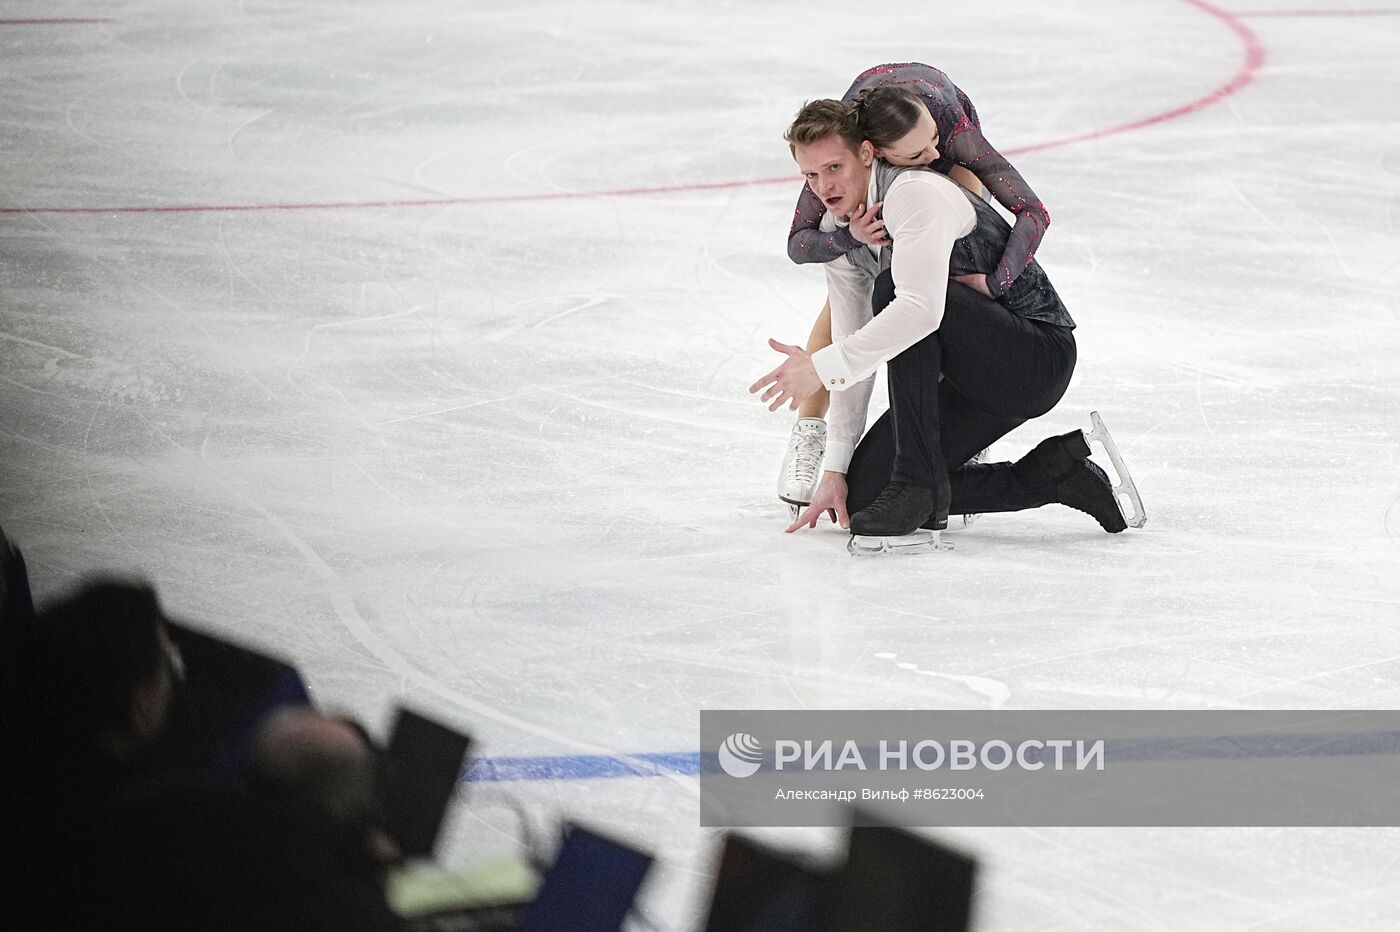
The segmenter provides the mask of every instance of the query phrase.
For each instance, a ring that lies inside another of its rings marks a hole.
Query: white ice
[[[1342,12],[1286,0],[834,4],[613,0],[178,3],[5,1],[0,18],[95,18],[90,24],[0,24],[0,522],[26,551],[41,599],[100,569],[149,575],[169,610],[295,659],[320,700],[382,726],[393,702],[409,702],[472,731],[486,757],[696,750],[700,708],[1396,708],[1400,697],[1400,77],[1400,8],[1359,0]],[[784,238],[799,183],[780,134],[804,98],[839,95],[865,66],[909,59],[939,65],[973,97],[990,139],[1013,157],[1055,218],[1039,254],[1079,324],[1080,368],[1061,405],[993,446],[1003,460],[1102,411],[1142,487],[1150,523],[1114,538],[1063,507],[988,517],[957,535],[957,550],[924,558],[854,561],[838,528],[787,536],[773,487],[791,415],[769,413],[744,390],[775,362],[765,338],[802,342],[823,296],[821,272],[786,260]],[[1400,833],[1386,829],[1002,829],[941,832],[985,859],[978,929],[1382,929],[1400,909]],[[541,827],[564,815],[611,828],[660,854],[643,908],[657,929],[687,930],[700,915],[718,835],[700,828],[691,777],[497,783],[476,787],[454,814],[444,858],[453,864],[515,850],[506,796],[523,801]],[[769,833],[780,845],[829,850],[833,832]],[[217,207],[201,211],[64,213],[61,208]]]

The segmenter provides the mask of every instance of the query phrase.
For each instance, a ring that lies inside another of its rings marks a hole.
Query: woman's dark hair
[[[888,148],[914,129],[923,113],[928,112],[924,103],[916,94],[904,88],[896,86],[883,86],[864,90],[859,96],[854,106],[860,135],[879,149]]]

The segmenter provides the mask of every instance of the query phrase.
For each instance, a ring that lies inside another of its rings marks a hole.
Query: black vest
[[[950,275],[978,274],[987,275],[996,270],[1009,238],[1011,226],[989,203],[958,186],[976,211],[976,227],[955,242],[950,257]],[[1075,323],[1039,263],[1033,259],[997,301],[1017,316],[1074,329]],[[890,268],[895,244],[881,248],[878,261],[864,245],[847,254],[855,264],[873,278]],[[875,173],[876,201],[882,202],[894,180],[906,171],[924,171],[928,169],[899,167],[877,159],[872,169]]]

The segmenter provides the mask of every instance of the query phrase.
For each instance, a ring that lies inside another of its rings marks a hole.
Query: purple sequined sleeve
[[[938,127],[945,160],[932,167],[945,172],[954,162],[970,170],[1015,218],[1009,241],[995,271],[986,276],[987,287],[994,297],[1002,296],[1031,261],[1050,222],[1048,211],[1018,171],[983,137],[976,109],[969,98],[941,71],[926,64],[915,62],[878,65],[859,75],[843,97],[845,103],[853,103],[863,89],[889,85],[906,87],[921,97]],[[825,234],[818,228],[825,209],[820,200],[804,185],[787,242],[789,255],[796,263],[829,262],[859,245],[846,228]]]
[[[969,121],[963,121],[946,142],[948,156],[974,173],[1003,206],[1014,215],[1015,221],[1005,250],[995,271],[987,276],[987,286],[994,297],[1001,296],[1030,263],[1050,222],[1049,212],[1018,171],[985,138],[979,129]]]
[[[804,183],[795,211],[788,242],[788,254],[795,263],[824,263],[838,258],[859,245],[847,228],[842,227],[831,233],[822,232],[819,227],[825,208],[820,199]]]
[[[842,100],[852,104],[866,88],[891,85],[904,87],[921,97],[938,127],[944,160],[932,167],[945,172],[956,162],[974,173],[1005,208],[1015,216],[1015,222],[1006,248],[995,271],[987,276],[986,283],[992,296],[1001,296],[1031,262],[1050,221],[1046,208],[1017,170],[983,137],[977,112],[970,99],[941,71],[922,62],[882,64],[867,70],[857,77]]]

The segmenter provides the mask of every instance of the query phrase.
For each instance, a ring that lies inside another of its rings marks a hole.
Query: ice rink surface
[[[990,15],[977,5],[687,2],[41,2],[0,1],[0,523],[24,547],[41,599],[100,568],[150,576],[170,611],[295,659],[320,700],[380,727],[400,700],[471,730],[485,758],[565,758],[555,770],[473,786],[449,826],[448,863],[514,851],[513,798],[543,827],[564,815],[611,828],[660,854],[643,909],[656,929],[690,929],[706,891],[718,836],[698,827],[695,778],[684,774],[595,779],[566,762],[697,750],[699,708],[1395,709],[1400,689],[1400,8],[1357,0],[1342,11],[1281,0],[1006,0]],[[910,59],[940,66],[971,96],[990,140],[1011,156],[1055,218],[1038,255],[1079,324],[1080,367],[1061,405],[992,447],[1005,460],[1102,410],[1142,488],[1150,523],[1114,538],[1064,507],[987,517],[956,535],[957,550],[917,559],[854,560],[838,528],[787,536],[773,486],[791,417],[769,413],[744,390],[776,361],[765,338],[802,343],[824,295],[820,270],[790,264],[783,247],[799,181],[780,135],[804,98],[839,95],[866,66]],[[978,929],[1392,929],[1400,906],[1400,831],[1376,829],[999,829],[940,833],[984,858]],[[830,850],[834,833],[817,830],[768,836],[795,849]]]

